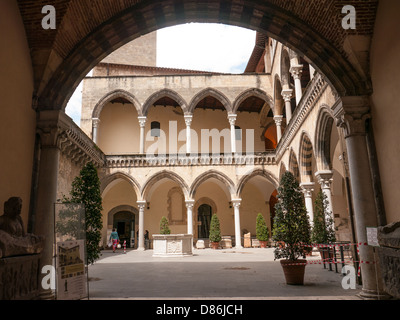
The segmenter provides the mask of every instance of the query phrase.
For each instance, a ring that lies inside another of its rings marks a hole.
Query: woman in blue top
[[[108,240],[112,241],[112,245],[113,251],[114,253],[119,242],[119,237],[117,232],[115,228],[114,228],[110,236],[110,239]]]

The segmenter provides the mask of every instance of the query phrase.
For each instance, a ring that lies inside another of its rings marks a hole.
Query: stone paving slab
[[[148,299],[157,300],[192,300],[199,299],[206,300],[215,299],[222,300],[226,299],[251,300],[360,300],[357,296],[361,289],[358,285],[355,290],[346,290],[341,287],[342,275],[333,271],[329,271],[318,264],[307,265],[304,286],[292,286],[286,285],[283,273],[279,261],[274,261],[272,248],[263,249],[259,248],[245,249],[238,250],[234,249],[216,250],[209,249],[193,250],[194,255],[190,257],[179,257],[166,258],[152,257],[152,250],[144,251],[128,250],[126,254],[121,251],[114,253],[110,251],[103,251],[102,258],[93,265],[89,266],[89,287],[90,299],[95,300],[125,299],[134,300]],[[316,260],[320,258],[317,252],[307,260]]]

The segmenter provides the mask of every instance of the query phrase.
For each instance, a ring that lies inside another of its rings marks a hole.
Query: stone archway
[[[297,3],[289,8],[278,1],[267,1],[261,2],[254,0],[233,4],[223,1],[200,1],[190,0],[183,3],[178,0],[164,0],[152,2],[138,1],[135,5],[121,4],[111,11],[112,1],[104,2],[99,11],[95,12],[85,1],[72,3],[58,11],[62,24],[52,35],[55,42],[51,42],[59,58],[36,67],[36,91],[39,109],[64,109],[75,88],[91,68],[116,49],[142,35],[164,27],[190,22],[217,22],[249,28],[264,33],[312,60],[318,71],[326,75],[332,85],[340,95],[362,95],[370,92],[370,83],[364,76],[360,75],[348,60],[341,44],[345,37],[341,26],[340,5],[339,1],[320,1],[311,21],[304,7],[309,5],[307,1]],[[91,26],[72,23],[75,12],[88,12],[92,15]],[[34,35],[35,30],[28,28],[27,32],[33,46],[37,45]],[[330,31],[324,28],[327,19],[332,20]],[[47,65],[48,71],[46,78],[39,76],[45,73]],[[377,4],[371,2],[374,14]],[[75,31],[71,37],[71,27]],[[369,28],[373,30],[373,24]]]
[[[126,240],[126,246],[133,248],[136,243],[135,239],[136,239],[138,209],[129,205],[121,205],[116,207],[109,211],[107,216],[108,218],[108,229],[116,229],[119,235],[121,241],[123,244]]]

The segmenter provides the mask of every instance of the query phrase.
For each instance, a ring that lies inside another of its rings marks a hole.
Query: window
[[[152,121],[154,122],[151,122],[151,136],[154,137],[160,137],[160,123],[156,121]]]

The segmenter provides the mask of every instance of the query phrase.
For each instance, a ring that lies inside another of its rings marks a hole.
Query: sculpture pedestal
[[[10,257],[0,259],[0,300],[32,300],[39,299],[40,271],[40,254],[36,254],[34,255],[29,255]]]
[[[378,228],[378,239],[380,247],[377,248],[380,270],[382,275],[384,291],[396,299],[400,299],[400,280],[399,276],[400,268],[400,221],[389,225]]]
[[[172,234],[168,235],[155,234],[153,237],[153,257],[179,257],[192,256],[193,238],[192,234]]]

